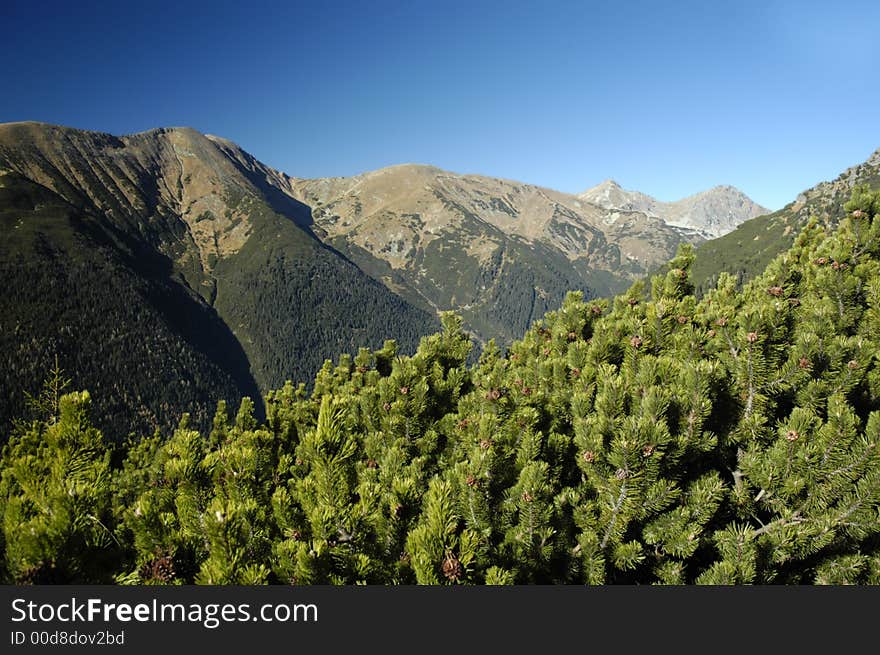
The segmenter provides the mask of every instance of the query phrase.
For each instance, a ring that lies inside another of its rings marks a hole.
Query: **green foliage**
[[[3,469],[0,478],[0,493],[5,551],[4,573],[15,583],[65,583],[70,582],[105,583],[110,581],[119,556],[118,543],[113,533],[111,485],[111,450],[106,447],[99,432],[92,427],[87,416],[91,399],[87,392],[62,395],[52,414],[9,441],[3,452]]]
[[[221,402],[209,432],[196,430],[185,416],[167,440],[159,434],[110,450],[88,420],[89,394],[57,395],[63,376],[56,370],[38,403],[40,419],[21,425],[2,455],[3,578],[16,583],[51,580],[70,582],[257,584],[880,584],[880,263],[880,194],[859,190],[846,205],[847,216],[833,232],[812,221],[761,274],[738,291],[736,278],[726,275],[698,302],[689,273],[695,253],[684,247],[665,272],[610,301],[587,301],[581,292],[569,292],[559,309],[546,313],[505,355],[491,341],[470,368],[471,342],[455,314],[441,316],[442,332],[423,338],[412,356],[399,355],[395,341],[323,364],[310,391],[289,383],[266,395],[266,421],[256,420],[252,401],[244,397],[234,418]]]

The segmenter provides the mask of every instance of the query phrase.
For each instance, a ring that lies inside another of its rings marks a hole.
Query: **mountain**
[[[513,181],[477,175],[462,175],[429,166],[406,164],[345,178],[284,180],[285,189],[313,209],[314,229],[324,240],[410,302],[427,310],[455,309],[463,316],[467,328],[483,340],[494,337],[505,343],[521,336],[532,320],[560,303],[567,290],[580,289],[591,295],[611,295],[670,258],[681,243],[700,243],[705,238],[694,230],[669,225],[660,218],[632,208],[607,209],[573,195]]]
[[[652,215],[657,215],[656,208],[659,203],[652,197],[640,192],[624,190],[615,180],[609,179],[577,195],[579,199],[606,209],[636,211]]]
[[[778,211],[744,222],[735,230],[717,239],[709,241],[697,248],[697,256],[691,273],[699,293],[713,287],[720,273],[726,271],[737,276],[740,282],[750,280],[761,272],[774,257],[791,246],[796,236],[805,224],[815,216],[826,228],[834,228],[845,214],[844,205],[849,199],[855,186],[866,185],[872,189],[880,189],[880,148],[864,162],[850,167],[833,180],[822,182],[798,195],[793,201]]]
[[[770,212],[754,202],[737,188],[730,186],[718,186],[674,202],[662,202],[641,192],[624,190],[614,180],[607,180],[577,196],[581,199],[609,210],[635,211],[660,218],[669,225],[695,230],[707,238],[719,237],[731,231],[744,221]]]
[[[36,123],[0,124],[0,276],[0,338],[4,353],[0,386],[0,423],[24,414],[25,392],[35,393],[56,359],[77,386],[94,391],[101,400],[96,409],[103,427],[132,429],[140,435],[175,425],[185,407],[197,425],[209,424],[219,398],[233,402],[248,394],[261,409],[261,391],[292,381],[311,379],[326,358],[363,346],[380,347],[386,338],[395,338],[403,351],[412,351],[421,336],[437,328],[437,317],[407,303],[313,235],[309,209],[281,191],[282,179],[266,182],[268,172],[221,140],[208,138],[189,128],[160,129],[122,137]]]
[[[0,292],[0,343],[10,355],[4,364],[0,424],[24,413],[25,391],[35,393],[56,359],[78,387],[96,391],[101,425],[147,433],[173,426],[183,406],[197,425],[210,423],[217,399],[254,398],[260,412],[262,392],[290,381],[310,380],[328,357],[396,340],[401,352],[412,352],[420,338],[438,328],[438,312],[455,309],[476,340],[509,344],[574,289],[588,297],[613,295],[666,262],[682,243],[701,244],[710,219],[733,206],[732,194],[712,191],[682,201],[677,220],[657,214],[664,204],[614,188],[593,199],[499,178],[454,173],[424,165],[399,165],[346,178],[302,179],[270,168],[229,140],[187,128],[161,128],[123,137],[26,121],[0,125],[0,230],[0,271],[8,282]]]

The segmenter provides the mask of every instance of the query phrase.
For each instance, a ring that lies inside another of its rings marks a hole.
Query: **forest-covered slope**
[[[41,396],[42,419],[21,426],[3,451],[0,484],[4,580],[11,582],[105,582],[158,584],[355,583],[486,584],[535,583],[880,584],[880,194],[859,190],[845,209],[847,215],[834,230],[809,222],[792,245],[740,291],[730,274],[698,301],[688,274],[694,253],[685,247],[664,273],[607,302],[572,293],[503,355],[490,346],[472,368],[465,364],[472,344],[455,315],[444,315],[442,332],[423,338],[413,357],[397,357],[393,343],[324,365],[311,391],[288,384],[266,396],[266,422],[254,420],[252,402],[243,400],[234,416],[221,403],[210,431],[197,432],[185,417],[171,438],[149,437],[122,447],[92,427],[89,415],[93,401],[89,392]]]
[[[272,188],[212,140],[190,129],[163,129],[122,137],[36,123],[0,124],[0,232],[0,333],[5,355],[0,361],[0,429],[5,435],[13,418],[23,416],[26,394],[38,392],[43,374],[57,361],[76,386],[95,392],[94,419],[109,433],[122,436],[172,430],[182,411],[190,412],[193,424],[207,429],[218,399],[238,403],[243,394],[255,398],[257,415],[263,416],[262,393],[288,380],[309,381],[326,359],[361,346],[380,347],[386,338],[396,338],[402,351],[412,353],[420,337],[438,328],[437,317],[407,303],[311,234],[309,209]]]
[[[0,271],[0,347],[3,353],[0,380],[0,424],[6,438],[12,418],[27,419],[26,398],[39,391],[47,373],[57,362],[77,384],[94,390],[93,418],[110,433],[124,437],[130,432],[149,433],[157,426],[175,425],[184,407],[198,424],[208,424],[218,398],[234,401],[259,393],[240,345],[208,305],[197,295],[171,279],[169,261],[99,218],[73,206],[49,190],[11,171],[0,177]]]

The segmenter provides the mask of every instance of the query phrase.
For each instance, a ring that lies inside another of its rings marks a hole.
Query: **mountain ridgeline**
[[[686,217],[653,200],[649,210],[624,204],[592,202],[590,192],[577,196],[504,179],[452,173],[428,166],[410,164],[391,167],[348,178],[291,181],[291,193],[313,208],[316,233],[414,304],[435,311],[453,309],[463,317],[466,327],[484,342],[491,337],[505,344],[521,336],[531,322],[559,304],[568,290],[580,289],[591,295],[612,296],[673,256],[681,243],[702,243],[716,223],[723,223],[721,230],[765,211],[741,195],[731,202],[729,188],[719,188],[680,202],[694,210]]]
[[[0,124],[0,276],[0,338],[4,353],[0,399],[0,421],[5,433],[13,417],[26,417],[27,400],[56,363],[72,377],[73,385],[94,391],[97,423],[115,434],[171,430],[184,409],[196,427],[209,424],[217,399],[253,398],[261,417],[263,393],[288,381],[309,381],[327,358],[394,340],[399,353],[412,353],[420,337],[437,330],[440,311],[456,310],[475,342],[508,345],[545,313],[559,306],[568,291],[579,290],[587,297],[612,295],[669,259],[682,243],[702,243],[713,221],[694,211],[689,222],[664,214],[661,202],[642,208],[592,204],[581,197],[496,178],[455,174],[425,166],[398,166],[349,178],[298,180],[266,166],[230,141],[186,128],[159,129],[122,137],[37,123]],[[727,189],[708,191],[696,205],[724,207],[725,220],[747,220],[755,206],[743,201],[735,212]]]

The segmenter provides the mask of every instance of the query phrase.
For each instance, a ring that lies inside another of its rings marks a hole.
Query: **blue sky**
[[[3,69],[0,121],[39,120],[122,135],[160,126],[186,125],[234,140],[263,162],[297,177],[344,176],[403,162],[430,163],[456,172],[489,174],[577,193],[608,178],[668,201],[720,184],[734,184],[772,210],[792,201],[798,192],[867,158],[880,144],[880,3],[876,2],[521,2],[251,2],[165,3],[91,2],[37,3],[5,0],[0,7],[0,59]]]

